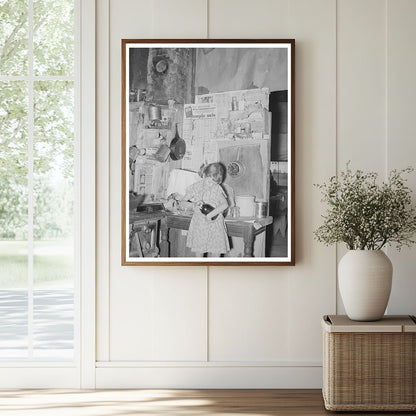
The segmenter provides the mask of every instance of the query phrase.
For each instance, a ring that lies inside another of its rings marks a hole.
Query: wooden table
[[[157,227],[158,223],[166,216],[164,210],[152,213],[143,213],[131,212],[129,216],[129,230],[130,234],[129,239],[130,243],[129,248],[129,255],[132,257],[156,257],[159,252],[157,245],[158,234]],[[151,229],[151,240],[147,249],[142,249],[139,237],[139,232],[146,228]],[[152,224],[156,224],[156,226],[152,228]]]
[[[263,218],[245,217],[225,219],[228,237],[239,237],[243,238],[244,244],[244,257],[253,257],[255,237],[265,231],[266,227],[273,222],[273,218],[270,216]],[[160,248],[162,257],[169,257],[169,232],[170,228],[184,230],[188,230],[192,216],[184,215],[173,213],[167,213],[165,217],[161,219],[161,239]]]

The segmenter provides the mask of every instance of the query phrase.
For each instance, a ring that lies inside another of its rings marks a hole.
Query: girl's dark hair
[[[203,173],[204,177],[209,177],[215,182],[219,184],[221,184],[224,178],[225,174],[225,170],[224,166],[220,163],[215,162],[217,163],[211,163],[206,166],[203,170]]]

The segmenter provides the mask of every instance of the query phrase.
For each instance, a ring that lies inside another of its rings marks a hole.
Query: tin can
[[[255,216],[258,218],[263,218],[267,217],[268,211],[268,203],[264,201],[256,201],[255,204]]]
[[[161,120],[161,107],[155,105],[151,105],[148,109],[149,113],[149,119],[152,121]]]

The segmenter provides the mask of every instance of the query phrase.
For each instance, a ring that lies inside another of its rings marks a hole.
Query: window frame
[[[30,334],[33,324],[33,136],[33,101],[34,82],[46,80],[70,80],[74,82],[75,100],[74,113],[75,117],[74,178],[75,185],[74,194],[74,242],[74,302],[75,308],[74,331],[74,356],[72,362],[58,361],[31,361],[27,359],[0,362],[0,388],[49,387],[95,388],[95,336],[91,336],[95,331],[95,0],[74,0],[75,63],[73,76],[34,76],[33,68],[33,0],[28,0],[29,13],[28,52],[28,74],[24,76],[0,76],[1,81],[26,81],[28,85],[28,186],[29,192],[28,259],[28,304],[31,316],[28,323]],[[33,349],[33,345],[29,345],[29,351]]]

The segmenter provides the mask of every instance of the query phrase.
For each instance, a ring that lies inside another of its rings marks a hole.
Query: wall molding
[[[95,55],[95,44],[96,40],[95,25],[95,17],[96,9],[94,0],[80,1],[81,23],[81,45],[80,66],[81,70],[80,87],[81,109],[80,164],[81,172],[80,207],[81,211],[80,222],[81,238],[80,277],[80,342],[81,354],[80,359],[81,367],[80,388],[93,388],[95,384],[94,364],[96,357],[96,340],[94,336],[96,329],[96,312],[95,308],[96,292],[96,226],[95,222],[96,210],[95,191],[96,193],[95,170],[96,161],[95,156],[96,145],[95,141],[96,133],[95,118],[96,114],[95,85],[96,76]]]
[[[97,300],[97,312],[98,318],[96,331],[97,345],[97,360],[108,360],[110,356],[110,258],[108,254],[110,250],[110,185],[110,98],[110,0],[100,0],[97,4],[97,50],[96,54],[97,64],[96,80],[97,90],[97,98],[96,102],[97,110],[97,150],[97,208],[96,214],[97,228]]]
[[[322,366],[316,366],[242,366],[238,365],[228,366],[210,366],[206,364],[202,367],[192,367],[188,366],[176,367],[109,367],[96,369],[96,388],[184,388],[195,389],[202,388],[206,389],[215,388],[225,389],[230,388],[259,388],[263,389],[286,388],[322,388]]]
[[[262,368],[265,367],[322,367],[322,362],[317,362],[279,361],[267,362],[245,361],[212,361],[208,362],[202,361],[168,361],[170,362],[162,361],[96,361],[96,368],[152,368],[163,367],[170,368],[174,367],[179,368],[196,367],[200,368],[213,367],[231,368],[250,367]]]

